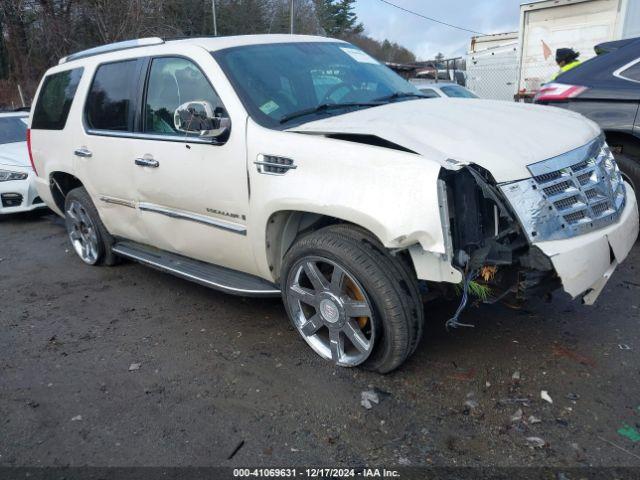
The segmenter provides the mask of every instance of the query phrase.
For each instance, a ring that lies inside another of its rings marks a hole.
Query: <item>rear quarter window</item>
[[[137,79],[138,59],[124,61],[105,64],[99,66],[94,77],[85,106],[85,119],[88,128],[94,130],[127,131],[133,131],[133,125],[135,109],[135,100],[138,84]]]
[[[83,68],[78,68],[49,75],[45,77],[34,111],[31,127],[33,129],[61,130],[65,127],[70,108],[76,93],[78,85],[83,73]]]
[[[635,64],[634,64],[625,70],[620,73],[620,76],[626,79],[635,81],[640,83],[640,59],[638,59]]]

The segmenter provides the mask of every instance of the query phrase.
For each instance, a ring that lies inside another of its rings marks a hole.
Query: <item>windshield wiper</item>
[[[428,98],[423,94],[416,93],[410,92],[403,92],[399,91],[392,94],[378,98],[373,101],[378,102],[386,102],[398,99],[407,98]]]
[[[318,105],[318,106],[293,112],[282,117],[279,122],[283,124],[291,120],[308,115],[337,109],[353,107],[369,107],[378,106],[383,104],[377,101],[372,102],[355,102],[345,103],[327,104],[327,103]]]

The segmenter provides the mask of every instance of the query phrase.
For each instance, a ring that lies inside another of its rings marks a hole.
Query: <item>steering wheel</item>
[[[325,94],[321,103],[336,103],[330,97],[337,91],[341,89],[345,88],[349,90],[345,96],[352,92],[357,90],[353,85],[345,82],[341,82],[329,88],[329,89]]]

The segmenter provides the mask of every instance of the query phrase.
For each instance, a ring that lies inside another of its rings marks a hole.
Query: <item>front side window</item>
[[[640,58],[637,62],[619,74],[623,77],[627,79],[640,82]]]
[[[202,101],[208,102],[216,116],[226,116],[222,103],[203,73],[194,63],[189,60],[182,58],[161,57],[153,59],[149,75],[145,105],[144,124],[145,133],[164,135],[198,135],[179,132],[174,125],[174,115],[177,108],[187,102]]]
[[[214,56],[230,79],[248,111],[258,123],[271,128],[288,128],[293,124],[313,120],[314,116],[342,114],[357,108],[373,107],[391,101],[405,100],[421,96],[418,90],[389,69],[359,49],[347,43],[319,42],[297,42],[236,47],[214,52]],[[307,115],[303,112],[321,107],[319,111]]]
[[[137,89],[137,59],[120,62],[105,64],[98,67],[85,106],[85,117],[88,128],[95,130],[103,130],[133,132],[135,97]]]
[[[82,76],[83,68],[78,68],[49,75],[44,80],[39,97],[35,106],[31,128],[35,129],[58,130],[64,129],[71,106],[80,80]]]
[[[26,140],[27,125],[26,121],[27,117],[13,116],[8,117],[0,117],[0,144],[14,143],[19,142],[25,142]]]

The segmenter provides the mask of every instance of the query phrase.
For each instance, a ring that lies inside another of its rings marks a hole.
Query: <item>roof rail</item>
[[[66,57],[60,58],[59,65],[70,61],[93,56],[96,55],[107,53],[139,47],[163,44],[164,40],[158,37],[146,37],[148,38],[143,38],[112,43],[100,46],[74,53]]]

